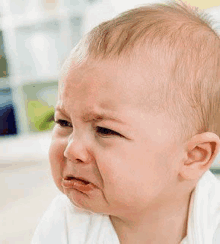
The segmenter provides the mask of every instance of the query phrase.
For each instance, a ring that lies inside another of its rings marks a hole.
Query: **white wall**
[[[158,3],[163,3],[168,1],[166,0],[127,0],[126,2],[118,0],[100,0],[100,1],[87,8],[85,14],[85,19],[83,27],[83,33],[86,33],[103,21],[107,20],[112,18],[118,14],[129,9],[145,4]],[[219,23],[214,25],[214,28],[218,29],[220,32],[220,6],[216,6],[218,7],[214,7],[204,10],[204,11],[213,16],[213,19]]]
[[[129,9],[145,4],[156,3],[166,2],[166,0],[162,1],[163,0],[127,0],[126,2],[118,0],[102,0],[87,8],[85,12],[85,16],[83,28],[83,32],[86,33],[96,26],[100,23],[104,21],[112,18],[118,14]]]
[[[213,7],[206,10],[204,11],[211,16],[214,23],[213,22],[213,27],[220,35],[220,6],[216,7]]]

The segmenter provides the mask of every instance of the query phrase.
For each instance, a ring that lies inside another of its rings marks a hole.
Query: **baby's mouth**
[[[83,193],[87,193],[92,190],[96,188],[95,185],[82,178],[78,178],[71,176],[67,176],[63,178],[61,183],[63,187],[63,188],[68,189],[74,189],[79,191]]]
[[[80,181],[82,184],[87,185],[91,182],[89,182],[87,181],[82,178],[77,178],[72,176],[68,176],[64,178],[64,181],[71,181],[69,182],[74,181]]]

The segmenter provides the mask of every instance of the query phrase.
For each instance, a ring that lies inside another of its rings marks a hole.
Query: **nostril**
[[[79,163],[82,163],[83,161],[79,159],[77,159],[75,160]]]

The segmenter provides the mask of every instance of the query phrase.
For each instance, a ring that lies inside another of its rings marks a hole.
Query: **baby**
[[[184,4],[170,3],[145,6],[130,10],[113,19],[101,24],[84,37],[73,51],[64,65],[59,85],[59,95],[55,115],[55,124],[49,155],[53,177],[57,186],[63,194],[56,197],[42,219],[35,233],[32,244],[169,244],[215,244],[220,233],[220,183],[209,170],[211,165],[219,151],[220,145],[219,133],[216,121],[218,116],[220,104],[220,39],[206,19],[197,12]]]

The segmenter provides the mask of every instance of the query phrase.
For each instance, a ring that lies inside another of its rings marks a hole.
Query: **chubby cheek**
[[[120,206],[124,208],[125,207],[125,203],[128,203],[134,201],[134,197],[135,187],[134,185],[133,170],[126,167],[128,163],[124,158],[120,157],[113,152],[106,152],[102,154],[106,156],[105,157],[98,160],[98,162],[101,162],[98,166],[100,174],[102,178],[104,187],[104,193],[107,200],[112,206],[116,206],[116,204],[119,209]]]
[[[52,139],[52,140],[49,151],[49,158],[52,175],[55,183],[59,190],[63,192],[63,190],[61,186],[62,175],[64,167],[65,160],[64,155],[64,151],[65,149],[59,141],[58,139]]]
[[[165,163],[164,155],[159,155],[150,151],[152,150],[147,151],[145,146],[142,150],[141,145],[137,145],[137,149],[132,144],[132,148],[127,148],[120,147],[120,151],[114,152],[106,152],[102,154],[106,156],[98,161],[103,163],[99,165],[100,175],[101,173],[105,187],[104,190],[106,199],[114,205],[114,206],[121,207],[121,211],[125,210],[126,208],[131,209],[129,208],[141,207],[142,203],[145,205],[155,197],[164,187],[165,183],[162,179],[164,175],[167,170]]]

